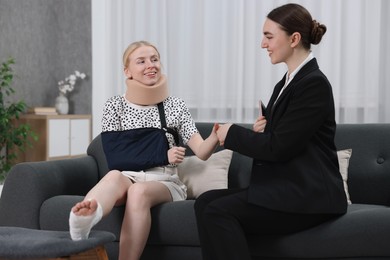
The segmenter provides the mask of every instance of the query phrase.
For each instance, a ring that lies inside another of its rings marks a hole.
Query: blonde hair
[[[159,58],[160,58],[160,54],[155,46],[150,43],[146,41],[138,41],[130,44],[126,49],[123,55],[123,62],[124,68],[127,68],[129,64],[129,56],[138,48],[142,46],[149,46],[155,49],[157,53]]]

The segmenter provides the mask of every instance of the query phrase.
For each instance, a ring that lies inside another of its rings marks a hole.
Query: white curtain
[[[163,65],[163,71],[168,77],[170,94],[184,98],[196,121],[251,123],[257,115],[259,98],[267,105],[274,86],[287,70],[284,64],[272,65],[265,50],[261,49],[262,26],[267,13],[276,7],[292,1],[260,0],[92,0],[93,93],[93,132],[94,136],[101,132],[100,124],[104,102],[111,96],[121,94],[125,91],[122,61],[122,55],[126,47],[133,41],[146,40],[156,45],[160,52]],[[313,52],[319,61],[320,67],[330,80],[334,91],[338,123],[365,123],[390,122],[390,107],[387,102],[390,98],[390,54],[389,50],[390,42],[390,0],[295,0],[310,11],[314,19],[326,25],[328,30],[319,46],[313,46]]]

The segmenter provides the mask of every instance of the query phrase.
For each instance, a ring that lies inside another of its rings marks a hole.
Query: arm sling
[[[105,154],[109,170],[130,171],[140,171],[155,167],[169,165],[167,152],[169,149],[169,145],[166,133],[171,133],[174,137],[176,145],[180,144],[178,134],[175,130],[167,127],[165,117],[163,102],[157,104],[161,123],[161,128],[150,127],[118,131],[109,131],[101,133],[103,149]]]

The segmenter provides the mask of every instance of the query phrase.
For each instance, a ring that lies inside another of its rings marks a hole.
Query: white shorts
[[[184,183],[182,183],[178,176],[177,167],[156,167],[147,170],[141,171],[122,171],[121,173],[135,182],[157,181],[165,185],[169,190],[171,194],[173,201],[185,200],[187,197],[187,188]]]

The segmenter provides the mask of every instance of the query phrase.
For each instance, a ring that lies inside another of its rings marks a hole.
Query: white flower
[[[75,71],[75,76],[77,77],[81,77],[79,78],[83,79],[87,76],[83,73],[78,72],[80,71]]]
[[[59,91],[64,94],[65,94],[68,92],[72,92],[76,83],[78,78],[83,79],[85,79],[86,76],[87,75],[76,70],[74,74],[72,74],[65,78],[65,80],[62,80],[58,82],[59,87]]]

